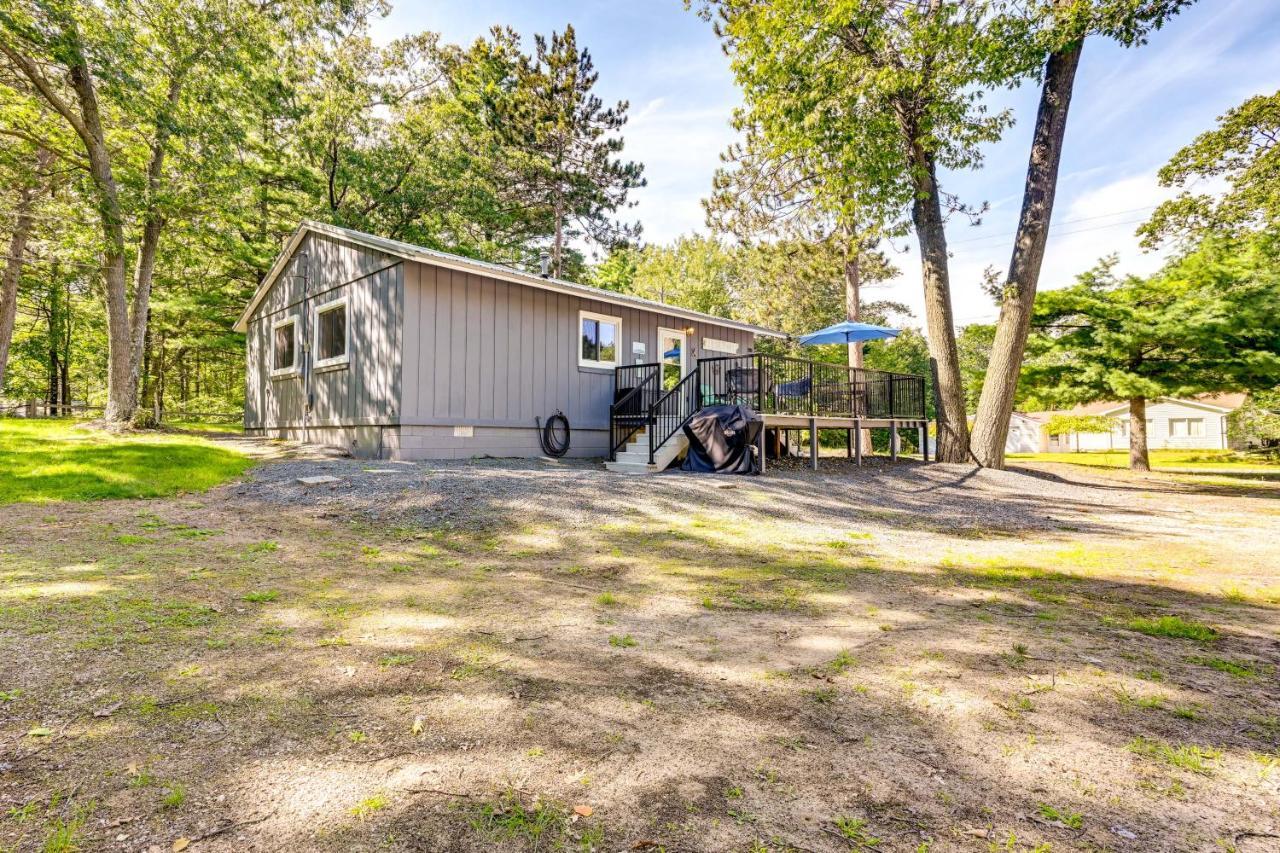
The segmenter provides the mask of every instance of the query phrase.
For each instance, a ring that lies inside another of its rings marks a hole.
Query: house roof
[[[785,334],[774,330],[627,294],[607,290],[562,279],[538,276],[510,267],[465,257],[312,220],[303,220],[291,237],[234,326],[235,331],[247,332],[248,321],[284,269],[305,235],[310,232],[360,245],[399,258],[424,262],[440,267],[482,275],[509,282],[577,296],[607,303],[658,312],[671,316],[700,321],[769,337],[786,338]]]
[[[1098,401],[1093,403],[1079,405],[1070,409],[1016,413],[1043,423],[1057,415],[1080,416],[1106,416],[1128,411],[1128,402],[1112,401]],[[1161,401],[1172,402],[1223,413],[1234,411],[1244,403],[1248,395],[1244,393],[1202,395],[1188,398],[1160,397],[1151,402]]]

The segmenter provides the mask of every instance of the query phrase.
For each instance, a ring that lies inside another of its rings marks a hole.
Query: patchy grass
[[[1280,473],[1280,457],[1223,450],[1153,450],[1149,453],[1152,470],[1226,470],[1242,472]],[[1054,462],[1095,467],[1118,468],[1129,468],[1129,450],[1125,448],[1120,450],[1018,454],[1008,454],[1009,461]]]
[[[1222,750],[1194,745],[1180,744],[1170,744],[1162,740],[1138,736],[1128,743],[1127,749],[1138,755],[1158,760],[1175,767],[1199,774],[1208,775],[1212,773],[1222,757]]]
[[[163,433],[114,435],[77,426],[74,422],[0,419],[0,503],[76,501],[107,499],[160,497],[187,492],[200,492],[241,474],[253,463],[247,456],[215,445],[197,436]]]
[[[1203,656],[1188,657],[1188,662],[1213,669],[1242,679],[1253,679],[1258,677],[1259,673],[1255,666],[1247,663],[1217,657]]]
[[[1067,531],[1040,523],[1015,532],[938,523],[874,504],[930,500],[938,513],[986,493],[893,488],[893,477],[867,478],[874,505],[833,501],[833,481],[755,478],[739,482],[731,508],[694,499],[705,480],[657,477],[599,524],[567,523],[529,511],[477,525],[446,511],[371,519],[337,504],[254,504],[251,488],[192,498],[8,507],[0,533],[0,740],[17,766],[0,813],[0,850],[75,849],[172,849],[176,840],[236,824],[218,844],[284,850],[623,850],[645,841],[652,850],[955,850],[1116,849],[1111,826],[1143,827],[1143,851],[1175,853],[1260,824],[1279,776],[1280,700],[1273,688],[1277,608],[1248,590],[1279,589],[1280,517],[1265,500],[1159,492],[1155,517],[1142,514],[1145,498],[1106,490]],[[432,502],[463,480],[512,463],[479,460],[422,470]],[[546,502],[573,479],[538,462],[514,478],[546,476]],[[1167,510],[1195,508],[1197,524],[1186,536],[1169,536]]]
[[[1129,619],[1123,623],[1123,628],[1150,636],[1194,640],[1200,642],[1210,642],[1218,638],[1218,631],[1211,626],[1191,620],[1187,620],[1177,616],[1161,616],[1159,617],[1140,617]]]

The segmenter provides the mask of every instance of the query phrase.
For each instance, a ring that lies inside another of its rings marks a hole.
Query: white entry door
[[[683,331],[659,327],[658,332],[658,350],[662,367],[662,384],[664,391],[672,388],[687,372],[687,337]]]

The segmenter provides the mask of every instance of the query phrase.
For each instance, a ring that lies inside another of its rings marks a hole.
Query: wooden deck
[[[895,462],[900,455],[900,438],[899,429],[916,429],[919,437],[918,442],[924,461],[928,462],[928,421],[924,419],[884,419],[761,413],[764,423],[758,438],[758,445],[762,474],[767,467],[767,436],[770,430],[798,430],[810,432],[809,452],[811,469],[818,470],[819,446],[816,432],[823,429],[839,429],[847,431],[847,455],[861,465],[863,460],[863,430],[877,428],[891,428],[890,455]]]

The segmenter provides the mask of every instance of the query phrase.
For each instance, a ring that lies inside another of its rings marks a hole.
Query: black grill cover
[[[719,405],[702,408],[683,428],[690,443],[681,470],[705,473],[754,474],[761,473],[755,445],[763,422],[751,408],[739,405]]]

